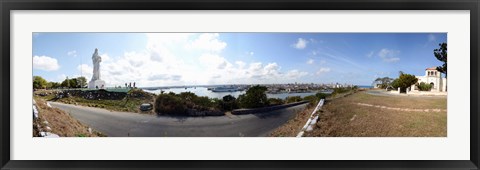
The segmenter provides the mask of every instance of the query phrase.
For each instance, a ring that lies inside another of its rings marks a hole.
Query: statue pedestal
[[[88,85],[88,88],[94,89],[98,88],[99,89],[104,89],[105,87],[105,81],[101,80],[93,80],[95,81],[90,81]]]

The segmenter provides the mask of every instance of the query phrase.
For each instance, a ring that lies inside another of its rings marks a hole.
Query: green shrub
[[[319,99],[324,99],[330,95],[331,94],[321,93],[316,93],[315,96]]]
[[[320,98],[315,95],[308,95],[310,96],[306,96],[302,99],[308,101],[309,101],[309,106],[315,105],[320,99]]]
[[[162,94],[158,95],[155,101],[155,109],[156,113],[161,114],[181,115],[186,114],[186,107],[181,98],[177,96],[173,95],[169,93],[170,94]]]
[[[292,103],[302,101],[302,98],[299,96],[290,96],[286,98],[286,103]]]
[[[238,104],[236,98],[231,95],[226,95],[228,96],[224,96],[220,102],[221,103],[221,107],[223,110],[227,110],[229,111],[235,109],[239,108],[238,107]]]
[[[268,104],[268,105],[272,106],[276,105],[280,105],[284,104],[284,101],[282,99],[276,98],[269,98],[268,100],[267,98]]]
[[[421,82],[421,83],[417,85],[418,89],[421,91],[430,91],[432,87],[432,85],[431,84],[427,84],[423,82]]]
[[[247,108],[256,108],[263,107],[268,105],[268,99],[265,92],[267,91],[267,88],[265,86],[261,86],[258,85],[251,87],[247,90],[246,94],[240,95],[238,99],[240,106],[240,107]]]

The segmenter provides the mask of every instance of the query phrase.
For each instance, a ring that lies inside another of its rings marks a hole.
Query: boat
[[[233,92],[240,91],[242,90],[235,86],[219,86],[221,87],[216,87],[211,89],[212,92]]]

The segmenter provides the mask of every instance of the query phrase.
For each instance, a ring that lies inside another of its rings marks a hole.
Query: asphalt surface
[[[399,94],[393,93],[389,91],[381,90],[367,90],[366,93],[368,94],[380,96],[385,96],[402,97],[408,97],[425,98],[445,98],[448,96],[442,95],[422,95],[404,94]]]
[[[51,105],[65,111],[81,122],[98,131],[110,137],[204,137],[249,137],[266,136],[275,129],[285,123],[290,119],[294,117],[295,113],[304,109],[307,104],[304,104],[279,110],[269,112],[246,115],[214,116],[200,117],[175,117],[147,115],[134,113],[110,111],[103,109],[66,104],[54,102],[50,102]]]

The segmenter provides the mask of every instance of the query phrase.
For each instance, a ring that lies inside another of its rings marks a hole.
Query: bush
[[[319,99],[324,99],[330,95],[331,94],[321,93],[316,93],[317,94],[315,96]]]
[[[236,98],[231,95],[226,95],[228,96],[224,96],[220,102],[223,110],[227,110],[230,111],[234,109],[237,109],[238,108],[238,104]]]
[[[182,101],[180,97],[174,95],[168,94],[161,94],[159,95],[158,95],[155,101],[155,109],[156,113],[161,114],[181,115],[187,114],[186,113],[186,107],[184,103]]]
[[[272,106],[276,105],[280,105],[284,104],[284,101],[282,99],[276,98],[270,98],[267,100],[269,105]]]
[[[416,86],[418,87],[420,91],[430,91],[432,87],[432,85],[431,84],[427,84],[423,82],[422,82]]]
[[[396,89],[400,88],[401,92],[406,92],[406,88],[407,88],[413,85],[414,84],[416,84],[418,80],[414,75],[406,74],[400,71],[400,76],[392,82],[392,86]]]
[[[252,87],[251,87],[247,90],[246,94],[240,95],[238,99],[240,106],[244,108],[256,108],[263,107],[268,105],[268,99],[265,92],[267,91],[267,88],[265,86],[261,86],[257,85]]]
[[[292,103],[302,101],[302,98],[299,96],[290,96],[286,98],[286,103]]]

